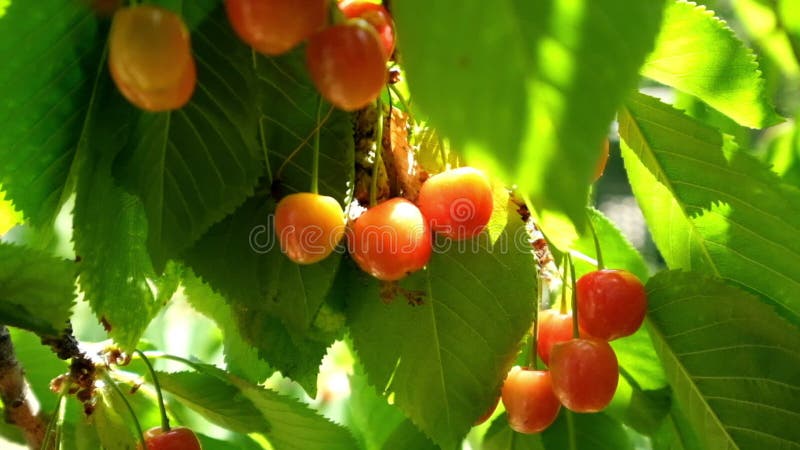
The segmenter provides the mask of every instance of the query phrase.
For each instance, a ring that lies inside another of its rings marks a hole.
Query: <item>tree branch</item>
[[[39,405],[25,378],[23,369],[16,357],[8,328],[0,325],[0,399],[3,403],[5,410],[5,421],[16,426],[22,430],[29,447],[33,449],[41,448],[46,429],[46,423],[39,414]]]

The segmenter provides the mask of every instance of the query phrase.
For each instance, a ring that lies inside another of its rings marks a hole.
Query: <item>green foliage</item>
[[[800,194],[795,188],[781,184],[777,177],[753,157],[737,149],[732,140],[713,129],[652,98],[639,94],[630,99],[620,113],[620,134],[623,140],[623,155],[634,193],[638,199],[656,243],[670,268],[699,271],[732,281],[754,292],[780,309],[781,313],[795,323],[800,323],[800,302],[795,294],[800,284],[800,244],[794,237],[800,227]]]
[[[485,450],[551,450],[571,448],[576,449],[619,450],[634,449],[633,444],[620,423],[615,421],[605,414],[575,414],[562,408],[558,418],[551,427],[540,434],[526,435],[515,432],[508,426],[506,414],[499,416],[492,424],[485,437],[484,446]]]
[[[381,293],[377,284],[349,263],[342,267],[350,276],[351,294],[347,301],[347,314],[355,351],[364,365],[371,384],[381,392],[393,393],[395,404],[405,412],[417,426],[442,447],[449,448],[460,442],[476,418],[480,416],[498,395],[500,385],[516,355],[521,337],[529,329],[536,292],[535,271],[529,245],[526,241],[518,241],[522,222],[511,217],[504,232],[494,244],[482,239],[466,243],[472,247],[465,251],[435,251],[426,270],[399,282],[408,297],[385,290]],[[415,306],[408,304],[420,297],[423,303]]]
[[[781,319],[768,307],[748,293],[708,277],[682,272],[663,272],[648,282],[649,318],[657,350],[677,400],[704,448],[756,449],[765,447],[795,449],[800,448],[800,430],[794,425],[800,411],[798,396],[800,389],[800,336],[796,327]]]
[[[661,16],[664,1],[584,0],[461,2],[400,1],[394,6],[404,66],[407,70],[409,86],[420,107],[474,164],[491,165],[530,196],[537,208],[566,212],[573,221],[584,222],[583,208],[602,139],[606,133],[615,109],[628,91],[635,86],[638,71],[653,43]]]
[[[740,41],[729,27],[703,6],[682,0],[674,0],[669,2],[664,14],[664,21],[653,52],[649,56],[642,70],[643,75],[696,96],[708,104],[742,124],[755,129],[777,124],[781,119],[775,112],[766,95],[765,86],[755,54]]]
[[[9,244],[0,243],[0,323],[26,329],[42,335],[56,336],[64,329],[71,314],[71,309],[74,303],[75,281],[75,262],[58,259],[37,251]]]

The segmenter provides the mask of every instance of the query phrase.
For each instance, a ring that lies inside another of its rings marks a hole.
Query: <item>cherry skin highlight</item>
[[[647,308],[646,293],[644,287],[637,277],[628,271],[605,269],[588,273],[581,277],[576,283],[579,326],[590,335],[601,339],[610,340],[630,335],[636,332],[641,326],[645,316]]]
[[[340,109],[347,111],[352,111],[365,107],[379,96],[387,81],[386,56],[379,36],[372,26],[362,19],[351,19],[344,23],[329,27],[311,37],[306,50],[306,61],[310,76],[317,89],[326,100]]]
[[[191,97],[196,84],[196,67],[191,51],[189,32],[181,17],[166,9],[150,5],[141,5],[119,9],[114,16],[110,32],[108,61],[112,78],[119,89],[128,100],[139,108],[155,112],[177,109],[185,105]]]
[[[334,198],[311,193],[295,193],[285,197],[278,203],[275,213],[275,227],[282,252],[290,259],[299,264],[310,264],[320,261],[330,255],[344,236],[345,229],[344,214],[341,206]]]
[[[539,322],[538,327],[537,350],[538,355],[544,363],[549,365],[551,350],[554,344],[570,340],[573,336],[573,317],[571,312],[562,315],[557,309],[548,309],[538,313]]]
[[[543,431],[555,421],[561,406],[558,399],[554,394],[551,373],[547,371],[535,370],[515,366],[509,372],[502,388],[502,400],[508,415],[508,421],[511,428],[520,433],[532,434]]]
[[[598,412],[605,408],[611,401],[617,388],[619,371],[617,358],[613,350],[607,341],[591,338],[579,338],[555,344],[552,349],[550,357],[550,371],[552,375],[553,390],[563,405],[574,412]]]
[[[225,6],[229,20],[234,30],[241,39],[260,53],[267,55],[278,55],[286,52],[293,48],[319,30],[325,25],[327,13],[327,2],[323,0],[225,0]]]
[[[452,239],[459,240],[471,238],[481,233],[488,223],[493,209],[493,198],[491,185],[487,177],[479,170],[469,167],[462,167],[434,175],[423,183],[417,199],[417,204],[434,232]]]
[[[431,234],[422,214],[414,204],[403,198],[393,198],[371,208],[354,221],[348,234],[348,246],[351,256],[362,270],[381,280],[388,281],[398,280],[413,272],[420,270],[427,264],[432,251]]]
[[[201,446],[195,434],[190,429],[183,427],[175,427],[165,433],[159,426],[145,431],[144,436],[147,450],[201,450]],[[140,443],[137,447],[138,450],[143,450]]]
[[[385,55],[387,58],[391,57],[394,51],[396,38],[394,28],[394,23],[391,15],[383,5],[357,0],[346,0],[338,5],[340,9],[347,18],[360,18],[365,20],[371,24],[380,37],[385,51]]]

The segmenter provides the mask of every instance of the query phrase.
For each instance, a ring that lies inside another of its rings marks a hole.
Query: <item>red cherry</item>
[[[143,109],[151,111],[164,111],[180,108],[188,102],[194,90],[196,82],[196,69],[194,59],[191,53],[189,32],[181,17],[168,10],[153,5],[141,5],[121,9],[114,15],[109,38],[109,66],[112,78],[124,96],[133,104]]]
[[[348,247],[353,258],[362,270],[381,280],[390,281],[401,279],[409,273],[421,270],[427,263],[432,252],[431,234],[422,214],[414,204],[403,198],[393,198],[369,209],[353,222],[348,238]]]
[[[201,446],[195,434],[190,429],[183,427],[177,427],[165,432],[159,427],[155,427],[146,431],[144,435],[147,450],[201,450]],[[142,450],[140,443],[136,449]]]
[[[327,0],[225,0],[225,6],[229,20],[237,35],[246,43],[259,52],[268,55],[278,55],[286,52],[308,38],[315,32],[324,26],[327,15]]]
[[[493,207],[492,187],[487,177],[479,170],[469,167],[462,167],[435,175],[423,183],[417,199],[417,204],[434,232],[452,239],[460,240],[473,237],[481,233],[488,223],[492,213]]]
[[[631,273],[624,270],[605,269],[584,274],[577,282],[577,305],[579,313],[578,317],[580,328],[592,336],[601,339],[610,340],[630,335],[637,331],[643,322],[647,308],[646,293],[644,287],[637,277]]]
[[[496,397],[489,407],[473,424],[473,426],[479,425],[487,421],[494,413],[499,403],[500,397]]]
[[[539,433],[548,427],[555,421],[561,406],[558,399],[554,394],[551,373],[547,371],[533,370],[514,366],[508,374],[502,388],[502,400],[508,415],[508,421],[511,428],[520,433]]]
[[[311,193],[296,193],[284,197],[278,204],[275,211],[275,227],[281,249],[286,256],[293,261],[300,264],[309,264],[317,262],[327,257],[336,247],[344,235],[345,229],[344,214],[341,206],[334,198]]]
[[[606,341],[592,338],[579,338],[555,344],[551,350],[550,365],[554,392],[564,406],[575,412],[597,412],[603,409],[609,404],[615,393],[618,382],[618,364],[616,356],[612,348]]]
[[[542,361],[549,365],[550,356],[552,347],[556,343],[568,341],[573,338],[573,316],[571,312],[562,315],[557,309],[548,309],[538,313],[539,322],[538,327],[537,352]]]
[[[373,3],[357,0],[347,0],[339,4],[339,7],[345,16],[349,18],[360,18],[365,20],[371,24],[379,35],[385,51],[385,55],[388,59],[393,54],[395,46],[395,40],[394,23],[391,15],[385,7],[380,4]]]
[[[377,98],[387,81],[386,56],[379,37],[373,27],[361,19],[351,19],[344,23],[327,28],[311,37],[306,50],[307,64],[311,78],[320,94],[329,102],[342,110],[351,111],[362,108]]]
[[[597,181],[603,174],[606,167],[609,156],[610,150],[610,144],[607,138],[602,141],[603,143],[599,159],[596,166],[593,181]]]

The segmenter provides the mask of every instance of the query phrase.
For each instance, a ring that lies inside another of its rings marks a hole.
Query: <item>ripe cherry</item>
[[[311,78],[320,94],[329,102],[342,110],[351,111],[364,107],[377,98],[387,81],[386,56],[379,36],[372,26],[362,19],[351,19],[344,23],[329,27],[311,37],[306,50],[307,64]]]
[[[473,426],[479,425],[487,421],[494,413],[500,401],[500,397],[496,397],[489,407],[473,424]]]
[[[602,339],[609,340],[630,335],[637,331],[643,322],[647,308],[646,293],[644,287],[637,277],[631,273],[624,270],[615,270],[606,269],[587,273],[577,281],[577,301],[579,326],[591,336]]]
[[[165,9],[149,4],[120,9],[114,16],[109,37],[109,66],[112,77],[118,88],[129,101],[140,108],[151,111],[164,111],[180,108],[188,102],[194,90],[196,82],[196,70],[194,58],[191,53],[189,32],[181,17]]]
[[[344,214],[341,206],[334,198],[311,193],[295,193],[284,197],[278,204],[275,211],[275,228],[282,251],[291,260],[299,264],[311,264],[319,261],[331,254],[344,235],[345,229]]]
[[[539,356],[544,363],[549,365],[551,350],[554,344],[572,339],[573,335],[573,316],[571,312],[562,314],[556,309],[547,309],[549,310],[540,311],[538,315],[539,322],[538,327],[537,352]]]
[[[159,426],[145,431],[144,436],[147,450],[201,450],[201,446],[195,434],[190,429],[183,427],[175,427],[167,431],[163,431]],[[137,447],[138,450],[143,450],[140,443]]]
[[[535,370],[514,366],[508,374],[502,389],[502,400],[508,415],[508,421],[511,428],[520,433],[539,433],[548,427],[555,421],[561,406],[558,399],[554,394],[551,373],[547,371]]]
[[[228,17],[233,28],[239,37],[258,52],[268,55],[278,55],[286,52],[308,38],[325,24],[327,13],[327,0],[226,0],[225,4]]]
[[[610,152],[610,144],[609,139],[605,138],[602,145],[600,154],[595,170],[593,181],[597,181],[603,174],[606,167]]]
[[[550,370],[555,394],[564,406],[575,412],[597,412],[603,409],[609,404],[615,393],[618,382],[618,364],[616,356],[612,348],[606,341],[593,338],[579,338],[555,344],[552,349],[550,357]]]
[[[403,198],[393,198],[369,209],[354,222],[348,236],[348,248],[353,258],[362,270],[381,280],[390,281],[401,279],[409,273],[422,269],[427,263],[432,252],[431,234],[422,214],[414,204]]]
[[[338,5],[345,16],[349,18],[360,18],[365,20],[371,24],[379,35],[385,51],[385,55],[388,59],[393,54],[395,46],[395,39],[394,23],[390,13],[386,9],[383,5],[359,0],[346,0]]]
[[[492,213],[493,207],[492,187],[486,176],[479,170],[469,167],[461,167],[435,175],[423,183],[417,199],[417,204],[428,221],[430,228],[436,233],[456,240],[467,239],[478,235],[487,225]]]

